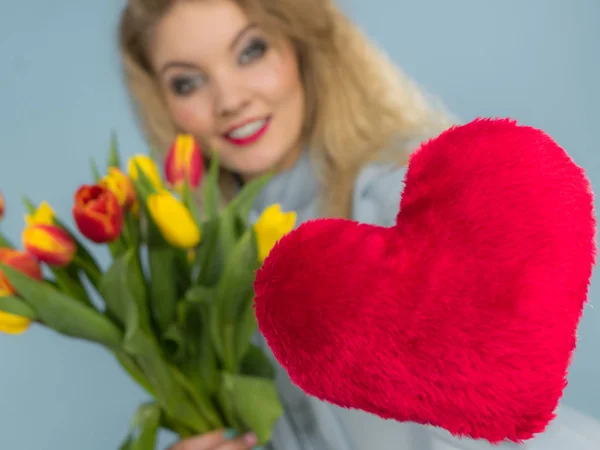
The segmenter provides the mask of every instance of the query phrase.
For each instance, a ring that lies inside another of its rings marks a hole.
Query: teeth
[[[267,119],[263,119],[258,121],[252,122],[240,127],[229,133],[229,136],[236,139],[243,139],[248,137],[252,135],[258,131],[265,123]]]

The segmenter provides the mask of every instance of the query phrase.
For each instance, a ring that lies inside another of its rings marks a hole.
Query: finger
[[[209,450],[262,450],[262,447],[256,447],[257,439],[255,435],[251,433],[249,433],[234,439],[220,443]]]
[[[179,442],[169,450],[210,450],[220,444],[236,437],[236,434],[234,430],[228,430],[221,429],[185,439]]]

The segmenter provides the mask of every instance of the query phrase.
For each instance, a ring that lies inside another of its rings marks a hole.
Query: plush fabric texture
[[[259,327],[274,354],[295,384],[312,396],[343,407],[360,409],[387,418],[437,426],[457,435],[497,442],[506,440],[522,442],[547,428],[563,391],[596,255],[593,195],[584,171],[543,131],[505,119],[481,119],[449,129],[436,138],[422,144],[410,159],[396,225],[388,228],[339,219],[322,219],[306,222],[278,242],[256,276],[255,311]]]

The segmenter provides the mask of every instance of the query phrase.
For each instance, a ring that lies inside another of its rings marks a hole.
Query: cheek
[[[199,102],[177,100],[169,102],[169,109],[172,117],[179,129],[183,131],[199,137],[203,137],[211,133],[213,125],[212,117],[209,110]]]
[[[291,51],[285,51],[272,56],[270,60],[265,61],[265,66],[255,81],[260,84],[261,90],[271,103],[275,104],[289,101],[290,99],[295,98],[302,94],[303,87],[300,78],[296,61]]]

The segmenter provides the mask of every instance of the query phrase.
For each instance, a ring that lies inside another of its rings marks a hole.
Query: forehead
[[[155,29],[150,47],[151,58],[154,64],[158,66],[171,59],[195,60],[204,56],[208,57],[212,54],[220,54],[230,50],[230,45],[241,30],[249,24],[249,19],[245,13],[237,4],[230,0],[197,0],[175,2],[173,8],[160,20]]]

